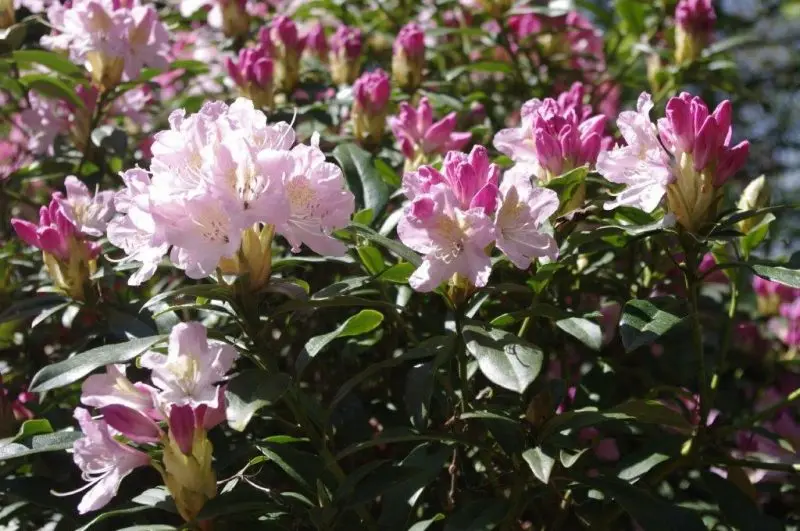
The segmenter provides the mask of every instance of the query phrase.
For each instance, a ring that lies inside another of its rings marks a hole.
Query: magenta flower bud
[[[443,155],[449,151],[462,149],[472,136],[470,132],[455,132],[456,125],[456,113],[450,113],[439,121],[434,123],[433,110],[427,98],[423,97],[416,109],[406,102],[401,102],[398,114],[389,118],[389,125],[397,140],[403,153],[407,159],[406,171],[412,171],[422,164],[429,162],[428,158],[432,155],[439,154]]]
[[[360,29],[344,25],[340,25],[330,40],[330,50],[334,53],[343,55],[346,59],[355,60],[359,58],[362,52],[362,34]]]
[[[101,410],[104,419],[108,425],[120,432],[129,439],[136,442],[145,443],[152,443],[160,441],[163,434],[156,423],[151,419],[142,413],[126,406],[118,404],[114,404],[103,407]]]
[[[359,29],[341,25],[329,40],[329,60],[331,67],[331,73],[334,83],[341,85],[352,84],[358,76],[361,66],[362,44],[362,35]]]
[[[379,143],[384,131],[389,99],[391,95],[391,86],[388,75],[382,69],[378,69],[364,74],[356,80],[353,86],[353,92],[355,101],[352,111],[353,128],[356,139],[363,144],[373,147]]]
[[[229,75],[237,85],[243,94],[251,99],[257,107],[268,107],[272,106],[273,90],[274,66],[273,59],[268,56],[265,48],[246,48],[239,51],[238,62],[231,58],[227,58],[225,63]]]
[[[353,87],[353,91],[355,98],[357,104],[370,113],[377,114],[384,111],[391,95],[391,86],[388,74],[380,68],[364,74],[356,80]]]
[[[191,455],[195,428],[195,413],[190,405],[182,405],[184,406],[173,405],[170,410],[168,423],[171,437],[175,442],[180,450],[185,455]]]
[[[694,142],[694,129],[693,118],[689,106],[686,101],[680,98],[671,98],[666,107],[666,115],[671,127],[671,141],[680,151],[685,152],[690,151]]]
[[[296,49],[302,45],[296,24],[287,16],[281,15],[274,18],[266,28],[262,28],[259,33],[259,37],[262,43],[269,47],[281,46],[291,49]]]
[[[410,22],[401,28],[394,43],[394,53],[404,52],[409,58],[416,58],[424,56],[425,48],[424,40],[425,38],[422,28],[415,22]]]
[[[485,147],[476,144],[468,155],[457,151],[449,151],[444,159],[442,181],[448,184],[460,207],[466,210],[474,208],[482,208],[487,215],[494,213],[497,204],[498,188],[500,169],[497,165],[490,162],[488,152]],[[410,182],[413,178],[413,173],[406,180]],[[419,173],[422,174],[422,168]]]
[[[326,60],[329,49],[325,29],[322,23],[318,21],[306,34],[304,38],[305,42],[305,48],[321,59]]]
[[[715,173],[714,182],[714,186],[718,187],[723,185],[726,181],[743,167],[747,160],[749,153],[749,142],[745,140],[730,149],[724,148]]]
[[[695,143],[693,153],[693,164],[695,171],[702,171],[714,158],[718,140],[717,122],[712,117],[708,117],[698,132]]]
[[[732,106],[729,100],[725,100],[719,104],[712,115],[717,123],[719,136],[719,146],[730,144],[732,132],[731,122],[732,124]]]
[[[712,0],[680,0],[676,7],[675,16],[677,24],[685,31],[693,35],[708,35],[713,31],[716,21],[716,14],[712,4]]]

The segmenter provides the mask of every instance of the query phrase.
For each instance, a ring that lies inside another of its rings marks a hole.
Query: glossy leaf
[[[284,373],[268,374],[260,370],[252,369],[240,373],[227,384],[225,392],[226,400],[226,415],[229,425],[237,431],[243,431],[255,413],[263,407],[277,402],[289,388],[292,379]]]
[[[158,335],[131,340],[127,342],[105,345],[76,355],[61,362],[44,367],[33,378],[30,385],[30,389],[35,392],[41,392],[65,386],[77,381],[96,369],[110,364],[126,362],[142,354],[163,340],[166,336]]]
[[[537,447],[527,450],[521,455],[530,468],[536,478],[544,484],[548,484],[552,470],[555,464],[555,459],[544,452],[541,447]]]
[[[645,346],[657,341],[668,332],[686,320],[687,316],[680,302],[673,297],[660,297],[645,300],[639,299],[628,301],[623,308],[620,323],[622,341],[628,353],[640,347]]]
[[[524,392],[540,373],[543,359],[543,352],[537,347],[505,331],[494,328],[486,328],[476,325],[469,325],[464,327],[463,335],[467,350],[475,358],[482,373],[492,382],[504,388],[520,393]]]
[[[389,188],[374,165],[372,155],[354,143],[339,144],[333,151],[333,155],[341,166],[350,189],[356,197],[356,202],[362,208],[371,209],[375,216],[379,216],[389,199]]]

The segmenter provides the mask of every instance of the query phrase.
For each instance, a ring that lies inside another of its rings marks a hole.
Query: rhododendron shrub
[[[279,529],[362,530],[793,529],[800,526],[800,264],[796,252],[796,191],[777,169],[794,165],[792,111],[791,65],[764,61],[752,43],[777,46],[771,9],[790,22],[793,9],[774,0],[742,36],[745,11],[709,0],[584,2],[497,1],[423,2],[317,2],[210,0],[151,3],[130,0],[0,1],[0,525],[4,529]],[[767,81],[770,93],[761,96],[752,88]]]

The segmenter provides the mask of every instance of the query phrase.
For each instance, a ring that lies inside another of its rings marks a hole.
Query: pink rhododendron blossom
[[[649,212],[656,208],[666,192],[668,211],[675,215],[678,223],[688,230],[694,231],[714,217],[721,198],[719,188],[745,164],[750,145],[746,140],[731,148],[732,131],[731,126],[732,109],[729,101],[723,101],[712,114],[703,101],[686,93],[670,99],[667,105],[665,118],[659,119],[657,129],[650,120],[649,113],[653,106],[649,93],[643,93],[639,99],[636,113],[627,111],[620,114],[618,125],[627,145],[601,154],[597,166],[599,172],[610,181],[628,186],[613,201],[606,204],[604,208],[611,209],[621,205],[635,206]]]
[[[229,345],[207,340],[206,327],[196,322],[176,324],[170,335],[167,355],[154,352],[146,352],[141,359],[141,366],[152,370],[151,377],[153,384],[157,389],[156,400],[164,411],[175,405],[188,405],[196,407],[202,404],[212,408],[219,407],[218,384],[225,379],[238,355],[235,349]]]
[[[71,254],[83,248],[88,258],[95,258],[99,253],[99,244],[83,240],[78,233],[76,226],[66,215],[61,205],[61,198],[59,193],[55,193],[49,205],[40,207],[39,225],[17,218],[12,219],[11,223],[17,234],[24,242],[52,255],[60,260],[69,261]]]
[[[446,185],[440,184],[431,187],[428,193],[417,197],[407,210],[398,227],[398,235],[403,243],[424,256],[423,263],[408,280],[411,287],[419,291],[432,291],[440,284],[459,273],[477,287],[485,286],[491,272],[491,261],[484,248],[495,239],[495,231],[491,220],[480,207],[463,210],[458,207],[458,199]]]
[[[105,233],[108,222],[114,215],[114,193],[108,191],[96,193],[92,195],[87,186],[75,176],[67,176],[65,180],[66,197],[58,196],[57,199],[65,216],[74,224],[78,232],[91,236],[100,237]]]
[[[42,37],[42,44],[55,50],[69,50],[70,58],[77,64],[87,63],[90,69],[102,68],[112,68],[111,63],[119,64],[120,74],[124,80],[135,80],[144,66],[163,68],[167,66],[168,34],[154,7],[141,5],[137,2],[120,3],[109,0],[75,0],[62,11],[53,10],[50,21],[56,29],[54,35]]]
[[[474,146],[469,154],[451,150],[445,157],[441,172],[430,166],[424,166],[414,172],[407,172],[403,179],[403,190],[408,198],[414,200],[420,195],[429,193],[435,185],[444,184],[452,193],[460,209],[465,210],[480,208],[488,215],[493,214],[496,208],[500,170],[499,166],[490,162],[488,152],[484,146]]]
[[[711,0],[679,0],[675,12],[676,23],[686,31],[693,34],[709,34],[713,30],[717,17]]]
[[[417,57],[424,56],[425,48],[425,36],[423,30],[417,23],[411,22],[402,27],[398,33],[393,45],[395,53],[398,53],[400,50],[409,57]]]
[[[98,408],[102,408],[111,405],[121,405],[145,413],[151,413],[154,408],[153,396],[157,389],[140,382],[133,383],[126,376],[126,366],[122,364],[112,364],[106,366],[106,373],[91,375],[83,382],[81,390],[81,402],[86,405]]]
[[[543,231],[543,227],[548,220],[559,209],[559,200],[556,192],[549,189],[531,186],[529,178],[521,175],[506,174],[500,188],[502,198],[498,207],[495,222],[498,249],[502,251],[516,267],[526,270],[534,259],[544,257],[554,260],[558,255],[558,246],[553,236]]]
[[[73,443],[73,459],[83,472],[82,477],[88,484],[76,492],[88,489],[78,506],[78,512],[82,514],[102,508],[115,496],[122,480],[136,468],[148,465],[151,459],[144,453],[117,441],[113,438],[105,421],[100,419],[93,419],[86,409],[76,408],[74,416],[78,421],[84,436]]]
[[[666,117],[658,120],[658,127],[662,143],[678,161],[685,155],[691,157],[691,164],[695,172],[709,171],[713,176],[713,186],[719,187],[742,167],[746,161],[749,150],[749,142],[745,140],[731,148],[732,129],[731,125],[732,109],[730,101],[723,101],[711,114],[705,103],[699,98],[684,92],[678,97],[671,98],[667,104]]]
[[[516,164],[512,171],[535,177],[545,182],[579,166],[595,164],[602,147],[608,142],[604,140],[605,115],[592,115],[591,106],[583,103],[584,91],[582,84],[577,83],[567,92],[563,93],[556,99],[548,98],[544,100],[532,99],[524,104],[521,112],[522,122],[521,127],[501,130],[494,136],[494,145],[500,151],[508,155]]]
[[[237,255],[243,232],[258,223],[273,225],[288,239],[296,251],[303,242],[314,249],[343,253],[344,247],[331,242],[330,231],[345,227],[354,209],[352,194],[345,190],[341,170],[327,163],[317,145],[292,147],[295,141],[294,130],[286,123],[267,124],[265,115],[253,107],[252,101],[240,98],[229,107],[221,102],[206,103],[199,113],[187,117],[183,111],[174,111],[170,117],[170,129],[156,134],[152,149],[151,176],[139,169],[128,170],[123,176],[127,187],[116,195],[115,204],[120,214],[108,226],[109,241],[126,251],[127,259],[142,262],[142,269],[128,281],[134,285],[148,278],[169,248],[171,262],[192,278],[202,278],[214,273],[222,260]]]
[[[456,113],[452,112],[434,123],[433,110],[427,97],[422,97],[416,109],[407,102],[401,102],[398,115],[389,118],[389,125],[404,155],[409,159],[415,159],[416,157],[437,154],[443,155],[451,150],[461,150],[473,136],[470,132],[456,132]]]
[[[486,147],[476,145],[469,154],[452,151],[445,156],[441,172],[430,166],[422,166],[417,171],[405,173],[402,189],[411,202],[398,226],[398,234],[403,243],[425,255],[423,263],[410,279],[411,286],[420,291],[431,291],[444,281],[458,274],[477,287],[485,286],[491,271],[491,261],[486,249],[493,241],[517,267],[527,268],[533,259],[543,257],[556,258],[558,251],[555,240],[546,231],[546,224],[559,205],[557,193],[533,186],[527,176],[508,172],[499,187],[500,167],[490,162]]]
[[[31,161],[30,155],[24,147],[28,142],[24,134],[18,128],[13,128],[7,139],[0,140],[0,181],[2,181]]]
[[[627,185],[625,189],[612,201],[603,205],[607,209],[612,209],[622,205],[633,206],[650,213],[658,206],[666,191],[667,186],[674,178],[671,171],[669,155],[660,144],[658,132],[649,115],[653,105],[650,95],[642,92],[638,100],[636,112],[624,111],[620,113],[617,123],[626,144],[600,154],[597,161],[597,171],[611,182]]]
[[[325,156],[318,147],[318,136],[315,135],[310,146],[302,145],[295,146],[284,160],[275,160],[269,151],[262,156],[261,161],[266,167],[282,170],[284,188],[289,204],[289,213],[283,222],[276,225],[277,230],[290,242],[293,252],[299,252],[301,245],[305,244],[316,253],[324,255],[343,255],[347,249],[341,242],[330,236],[331,231],[346,227],[355,208],[354,196],[346,189],[343,175],[340,167],[325,161]]]

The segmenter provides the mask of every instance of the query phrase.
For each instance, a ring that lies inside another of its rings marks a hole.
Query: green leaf
[[[35,294],[34,296],[16,301],[6,308],[0,315],[0,323],[8,322],[35,316],[52,308],[61,306],[68,301],[65,297],[54,294]]]
[[[448,352],[452,350],[454,340],[453,336],[436,336],[422,342],[412,349],[399,356],[381,361],[371,365],[345,382],[331,401],[328,407],[330,411],[346,396],[361,383],[383,370],[397,366],[409,361],[415,361],[436,356],[443,352]]]
[[[317,495],[316,485],[321,473],[325,468],[318,456],[294,448],[292,444],[265,443],[257,445],[258,448],[267,459],[273,462],[281,469],[298,485],[312,495]]]
[[[540,373],[544,356],[542,351],[537,347],[503,330],[475,325],[466,325],[463,330],[463,336],[468,352],[475,357],[482,373],[492,382],[502,387],[522,394]]]
[[[381,280],[398,284],[407,284],[408,278],[412,275],[416,268],[413,264],[406,262],[401,262],[394,265],[382,272],[377,278]]]
[[[309,362],[330,343],[337,338],[351,337],[365,334],[377,328],[382,322],[384,318],[383,314],[376,310],[370,309],[360,310],[359,313],[349,318],[332,332],[313,337],[307,342],[304,349],[297,360],[296,367],[297,373],[301,374]]]
[[[20,83],[28,89],[33,90],[46,97],[53,98],[69,102],[75,106],[81,108],[85,107],[83,100],[77,94],[74,89],[56,77],[51,75],[43,74],[30,74],[19,78]]]
[[[628,301],[623,308],[620,322],[621,338],[627,352],[631,352],[637,348],[651,344],[688,318],[682,303],[674,297],[657,297],[648,300],[639,299]]]
[[[228,384],[225,392],[227,404],[226,409],[226,416],[229,424],[234,430],[243,431],[255,413],[261,408],[278,401],[290,387],[291,379],[287,374],[281,373],[269,374],[257,369],[251,369],[243,372],[234,377]]]
[[[159,335],[131,340],[127,342],[101,346],[71,357],[61,362],[44,367],[33,378],[30,385],[31,392],[41,392],[69,385],[87,375],[96,369],[110,364],[126,362],[142,354],[158,343],[165,339],[166,335]]]
[[[389,188],[375,167],[372,155],[354,143],[339,144],[333,151],[333,155],[339,163],[343,171],[349,187],[355,196],[358,205],[372,210],[376,217],[381,213],[389,198]]]
[[[386,162],[379,158],[375,158],[374,163],[375,167],[381,175],[383,179],[390,187],[395,189],[399,188],[402,184],[401,178]]]
[[[508,509],[508,503],[507,501],[480,499],[480,500],[462,505],[447,519],[444,531],[486,531],[496,529],[500,526]]]
[[[12,53],[13,59],[19,63],[29,63],[42,65],[58,73],[69,76],[84,76],[85,70],[71,62],[65,55],[45,50],[17,50]]]
[[[417,522],[410,527],[407,531],[425,531],[434,523],[445,519],[445,515],[441,513],[437,513],[433,518]]]
[[[405,406],[414,427],[420,429],[426,428],[429,415],[431,397],[433,392],[435,371],[436,369],[433,362],[429,362],[419,364],[411,368],[406,378],[404,397]]]
[[[7,28],[0,30],[0,53],[10,52],[19,48],[24,42],[27,32],[27,24],[23,23],[18,23],[12,25]]]
[[[566,412],[554,417],[543,426],[539,437],[541,441],[554,434],[567,430],[575,430],[611,421],[635,421],[641,423],[666,426],[684,431],[692,431],[692,426],[680,413],[655,400],[631,400],[603,412],[599,411],[595,408],[585,408]]]
[[[644,531],[706,531],[706,527],[698,514],[688,509],[671,504],[666,501],[615,477],[601,477],[591,478],[585,475],[581,475],[575,479],[612,497],[620,506],[634,518]]]
[[[126,508],[108,511],[102,513],[94,518],[86,524],[76,530],[77,531],[87,531],[98,523],[116,516],[124,516],[151,510],[155,507],[141,506],[135,506]],[[159,526],[149,526],[148,529],[151,528],[159,529]],[[166,526],[167,529],[175,529],[174,527]]]
[[[376,248],[370,245],[359,245],[357,248],[357,252],[366,270],[372,275],[376,275],[385,269],[385,265],[383,257],[380,251]]]
[[[501,73],[508,74],[513,73],[513,68],[509,63],[501,61],[484,61],[463,65],[451,69],[445,73],[445,81],[453,81],[464,73],[473,72],[496,73]]]
[[[350,228],[363,237],[385,248],[417,267],[422,263],[421,257],[411,249],[399,242],[388,238],[378,233],[369,227],[355,223],[351,223]]]
[[[578,189],[580,185],[584,183],[588,170],[588,166],[581,166],[563,174],[549,181],[546,185],[546,187],[557,192],[559,200],[562,205],[568,204],[570,200]]]
[[[752,499],[739,489],[734,483],[711,472],[703,471],[702,476],[703,483],[719,505],[721,513],[722,520],[731,524],[736,529],[743,531],[780,531],[785,528],[775,519],[762,513]]]
[[[374,214],[372,210],[368,208],[359,211],[354,214],[352,218],[352,222],[360,223],[366,225],[370,224],[374,218]]]
[[[31,437],[28,445],[17,442],[0,442],[0,461],[44,452],[61,451],[72,447],[73,443],[77,440],[83,437],[82,433],[74,431],[60,431],[52,433],[46,433],[35,435]]]
[[[772,266],[760,264],[750,264],[750,266],[755,273],[756,274],[761,277],[775,282],[795,288],[800,288],[800,270],[777,266]]]
[[[591,349],[598,351],[602,348],[602,332],[599,325],[587,319],[576,317],[560,320],[555,323],[559,328],[566,332]]]
[[[555,463],[555,459],[547,454],[539,447],[537,447],[527,450],[521,455],[530,468],[536,478],[544,484],[549,484],[549,479]]]

